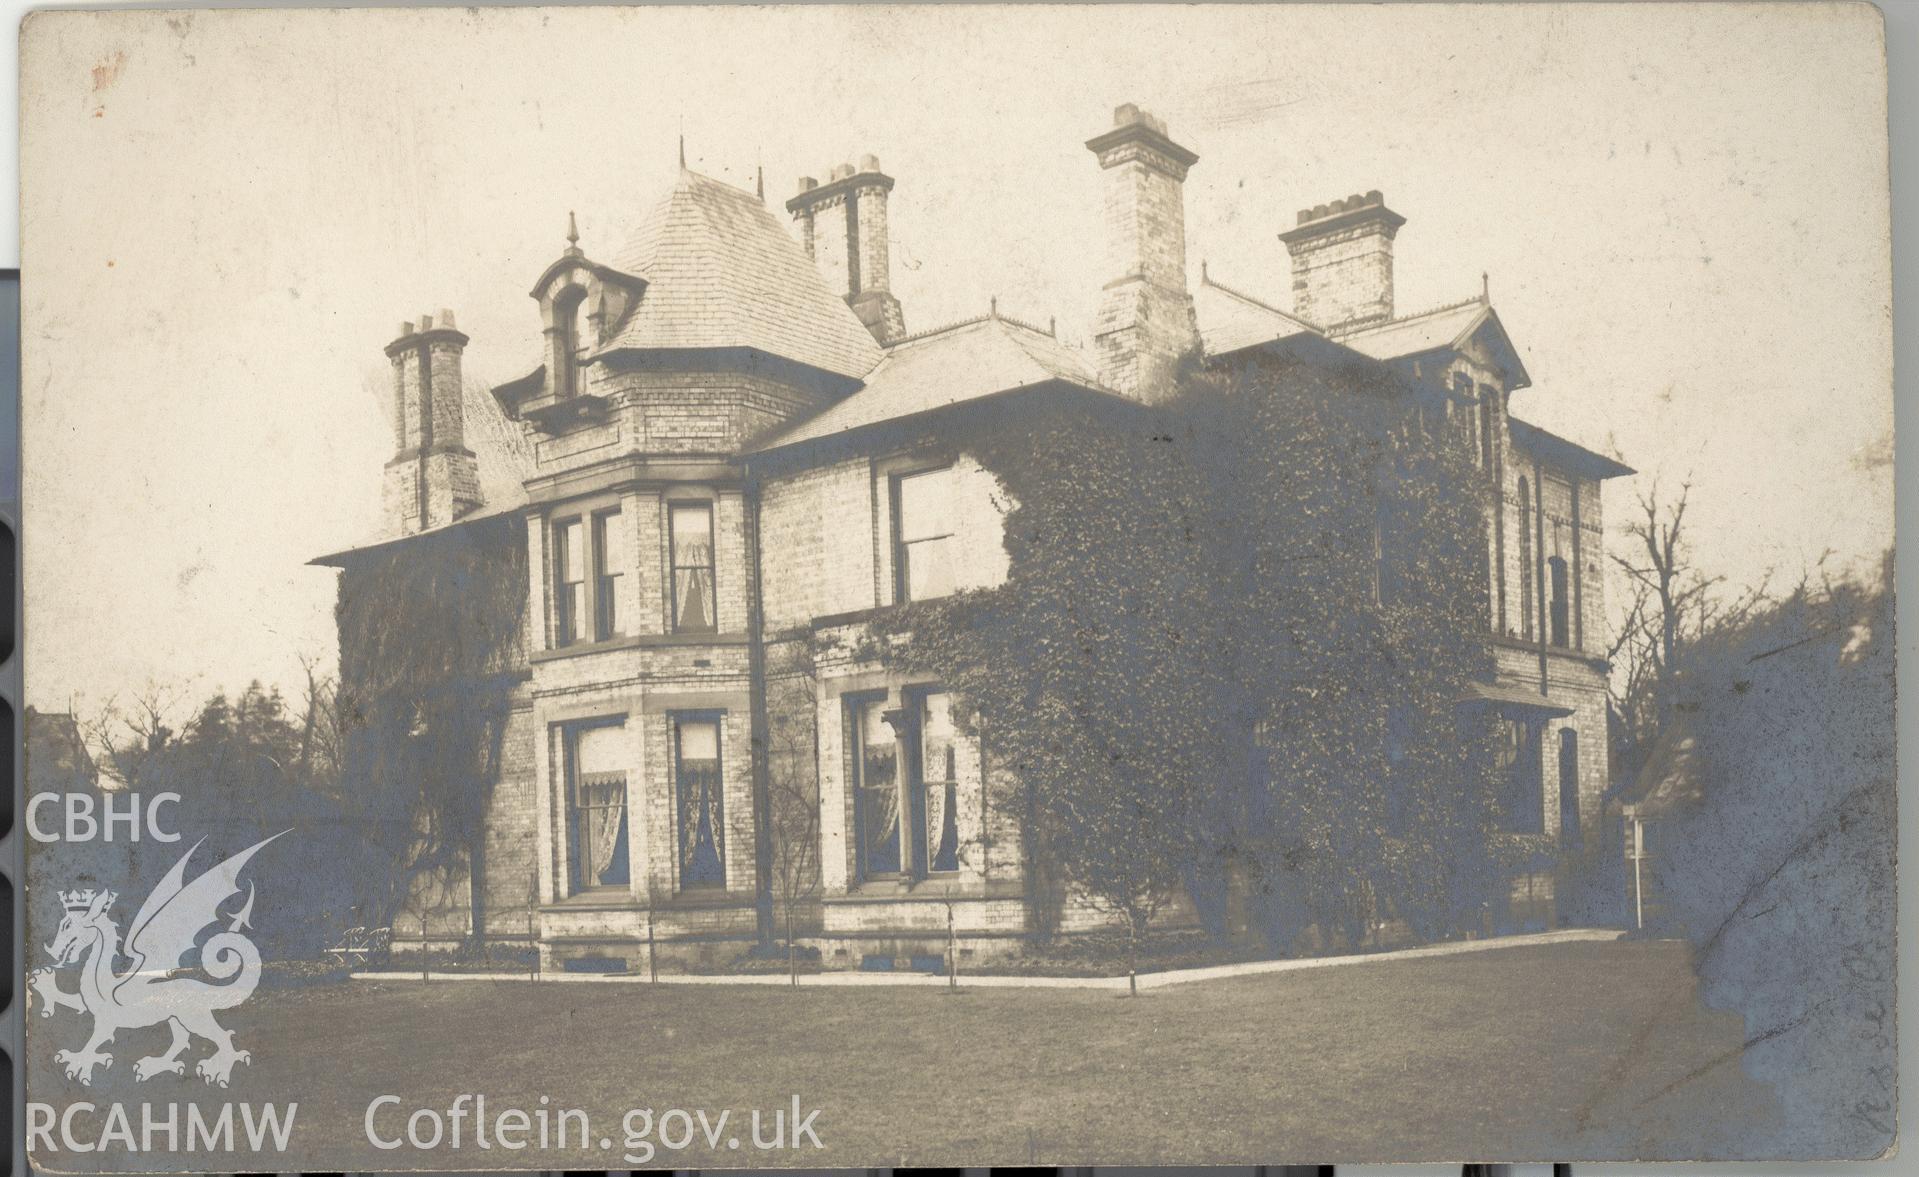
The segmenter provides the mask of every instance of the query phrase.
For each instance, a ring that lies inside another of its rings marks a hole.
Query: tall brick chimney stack
[[[1378,190],[1298,211],[1296,227],[1278,235],[1291,254],[1295,313],[1315,325],[1333,328],[1375,320],[1386,321],[1393,316],[1393,240],[1406,219],[1385,206]]]
[[[397,534],[409,535],[453,522],[481,505],[476,456],[464,446],[461,360],[468,337],[456,330],[452,311],[441,310],[437,323],[432,315],[422,315],[417,330],[413,322],[402,323],[399,337],[385,348],[394,371],[396,455],[385,466],[385,502],[389,524]]]
[[[1175,369],[1181,357],[1199,345],[1192,299],[1187,286],[1182,182],[1199,156],[1170,139],[1164,122],[1130,103],[1116,108],[1112,129],[1086,142],[1107,174],[1104,200],[1110,280],[1105,286],[1094,332],[1100,377],[1111,389],[1150,403],[1163,399],[1173,391]]]
[[[863,155],[856,170],[852,165],[835,166],[824,186],[811,177],[801,178],[798,193],[785,205],[799,223],[805,248],[837,282],[839,292],[879,342],[886,344],[905,335],[902,308],[890,289],[890,259],[888,196],[896,181],[882,172],[876,156]],[[823,220],[836,207],[844,208],[843,225]],[[818,252],[822,236],[836,255],[822,261]]]

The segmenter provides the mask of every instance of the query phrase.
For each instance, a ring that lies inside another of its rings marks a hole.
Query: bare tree
[[[1683,483],[1676,501],[1663,501],[1658,484],[1638,499],[1638,513],[1624,528],[1632,543],[1628,551],[1612,557],[1633,587],[1608,654],[1616,670],[1608,686],[1613,713],[1621,729],[1619,743],[1628,773],[1636,771],[1641,755],[1670,723],[1680,703],[1689,647],[1717,627],[1739,624],[1768,599],[1768,580],[1730,594],[1724,590],[1724,577],[1703,574],[1694,561],[1685,524],[1692,483]]]
[[[118,697],[111,697],[85,717],[75,709],[75,722],[96,763],[102,764],[131,787],[137,787],[148,760],[176,743],[192,717],[185,703],[184,689],[177,685],[162,685],[150,679],[129,701],[122,703]]]

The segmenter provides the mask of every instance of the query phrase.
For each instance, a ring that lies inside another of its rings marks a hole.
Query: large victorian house
[[[1393,300],[1394,239],[1404,221],[1374,192],[1306,210],[1279,237],[1291,257],[1291,309],[1188,272],[1182,182],[1199,158],[1132,105],[1086,145],[1103,174],[1108,277],[1089,349],[998,314],[910,335],[889,281],[888,203],[895,183],[872,156],[801,184],[780,215],[758,195],[686,170],[618,254],[596,259],[571,244],[532,284],[543,363],[492,392],[498,410],[525,432],[535,458],[519,493],[482,502],[475,457],[463,440],[462,336],[449,314],[408,324],[391,344],[397,453],[385,470],[391,536],[324,559],[352,578],[370,553],[457,536],[525,566],[528,606],[498,779],[491,783],[480,904],[438,899],[419,933],[403,920],[397,939],[534,941],[551,967],[721,961],[757,940],[773,886],[766,701],[794,646],[855,627],[897,604],[994,584],[1007,574],[997,480],[943,434],[942,424],[985,407],[1013,421],[1025,405],[1076,400],[1092,407],[1163,396],[1179,359],[1269,348],[1378,361],[1472,418],[1495,483],[1487,621],[1501,671],[1477,700],[1510,720],[1514,821],[1557,849],[1558,868],[1518,879],[1513,903],[1521,921],[1552,921],[1554,883],[1591,855],[1607,786],[1601,485],[1625,467],[1513,417],[1531,381],[1487,296],[1404,315]],[[859,660],[850,641],[796,678],[815,720],[800,753],[818,800],[817,888],[805,921],[829,968],[940,951],[950,920],[970,956],[1014,947],[1036,927],[1019,815],[997,802],[990,751],[963,730],[943,689]]]

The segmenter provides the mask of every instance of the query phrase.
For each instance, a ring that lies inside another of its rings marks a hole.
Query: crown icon
[[[70,912],[76,912],[88,910],[102,893],[90,888],[80,890],[59,892],[59,897],[64,909]],[[111,892],[105,892],[105,904],[110,904],[117,896]]]

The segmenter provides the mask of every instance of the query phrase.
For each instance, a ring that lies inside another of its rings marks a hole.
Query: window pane
[[[705,504],[677,504],[672,506],[670,523],[674,542],[674,564],[707,563],[711,528],[711,507]]]
[[[952,491],[951,468],[945,468],[904,477],[899,480],[899,536],[902,542],[951,535]]]
[[[619,610],[619,581],[625,565],[623,533],[618,511],[598,513],[594,518],[595,565],[597,572],[595,591],[596,615],[596,637],[603,640],[621,633]]]
[[[596,516],[598,566],[604,574],[617,575],[625,571],[626,563],[624,531],[620,524],[620,512],[608,511]]]
[[[925,695],[921,711],[921,767],[924,787],[928,857],[927,869],[934,872],[958,870],[956,736],[948,693]]]
[[[679,504],[670,507],[675,629],[684,632],[706,632],[717,628],[714,603],[711,506],[706,504]]]
[[[926,600],[948,595],[954,591],[955,579],[951,556],[954,543],[953,537],[945,536],[939,538],[922,540],[901,545],[901,551],[905,566],[904,582],[908,600]]]
[[[568,583],[583,582],[585,577],[584,566],[584,545],[582,541],[582,524],[578,518],[563,522],[557,529],[556,563],[561,581]]]
[[[630,878],[627,842],[626,780],[623,762],[622,728],[618,725],[598,725],[571,731],[568,741],[569,829],[574,889],[628,885]]]
[[[856,710],[856,770],[859,787],[857,800],[862,866],[867,874],[897,873],[901,868],[901,838],[897,768],[897,748],[891,727],[882,719],[886,704],[882,699],[861,703]]]
[[[575,737],[574,748],[576,770],[583,774],[600,774],[625,771],[626,766],[622,759],[624,727],[616,724],[603,724],[579,730]]]
[[[679,858],[682,886],[725,885],[724,855],[723,795],[717,723],[709,721],[683,721],[678,723],[677,787],[679,807]]]

